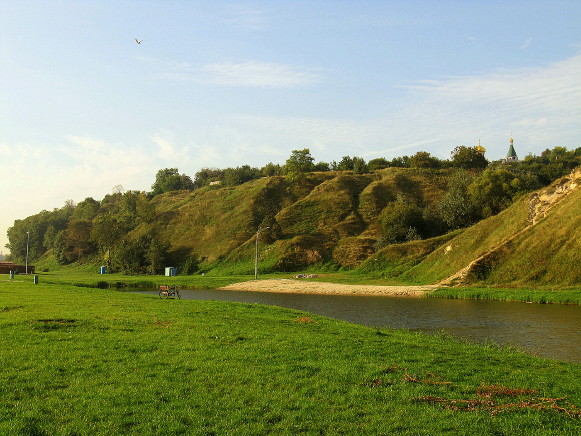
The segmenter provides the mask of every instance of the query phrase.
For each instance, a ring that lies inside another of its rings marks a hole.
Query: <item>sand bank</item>
[[[265,280],[255,280],[233,284],[220,288],[224,290],[267,292],[296,293],[310,294],[369,295],[419,297],[432,290],[443,287],[439,285],[403,286],[356,285],[321,282],[306,281],[298,279],[269,279]]]

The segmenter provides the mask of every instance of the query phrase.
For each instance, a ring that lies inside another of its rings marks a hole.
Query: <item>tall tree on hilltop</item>
[[[152,194],[155,196],[167,192],[179,190],[193,190],[195,187],[193,182],[190,177],[184,174],[180,175],[177,168],[167,168],[158,171],[156,175],[156,180],[152,187]]]
[[[314,158],[312,157],[308,148],[301,150],[293,150],[290,157],[287,160],[284,169],[288,179],[292,181],[299,180],[304,174],[313,170],[314,166]]]

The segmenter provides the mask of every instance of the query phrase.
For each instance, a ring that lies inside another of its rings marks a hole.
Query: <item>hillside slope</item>
[[[484,282],[490,284],[549,284],[572,285],[581,283],[581,197],[581,169],[578,168],[568,176],[558,180],[546,188],[523,197],[510,207],[499,214],[477,223],[429,254],[422,262],[405,272],[402,277],[412,281],[429,282],[439,282],[443,284],[461,284],[473,282]]]
[[[223,272],[253,272],[255,235],[259,226],[265,230],[260,234],[262,264],[268,270],[294,271],[311,265],[332,262],[340,266],[354,267],[374,253],[373,245],[381,235],[376,216],[391,201],[403,196],[423,205],[432,204],[444,193],[448,171],[415,171],[403,168],[391,168],[374,174],[356,175],[349,172],[312,173],[296,184],[283,177],[270,177],[252,181],[236,187],[209,187],[190,192],[174,192],[155,197],[156,216],[152,222],[136,230],[136,235],[144,231],[143,227],[155,228],[162,238],[170,244],[170,255],[175,259],[190,257],[207,269],[220,267]]]

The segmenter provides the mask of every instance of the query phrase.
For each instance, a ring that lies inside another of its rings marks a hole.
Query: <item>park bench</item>
[[[173,298],[178,297],[176,298],[181,299],[181,297],[179,293],[178,285],[171,286],[167,285],[161,285],[159,288],[159,294],[160,298]]]

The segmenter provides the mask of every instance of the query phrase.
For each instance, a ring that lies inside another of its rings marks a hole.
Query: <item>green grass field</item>
[[[581,432],[581,365],[536,358],[507,348],[474,345],[441,335],[432,336],[411,332],[367,328],[293,310],[250,304],[184,300],[162,300],[156,297],[60,284],[51,286],[43,275],[40,284],[14,280],[0,280],[0,434],[12,435],[211,434],[404,434],[408,435],[463,434],[575,435]]]

